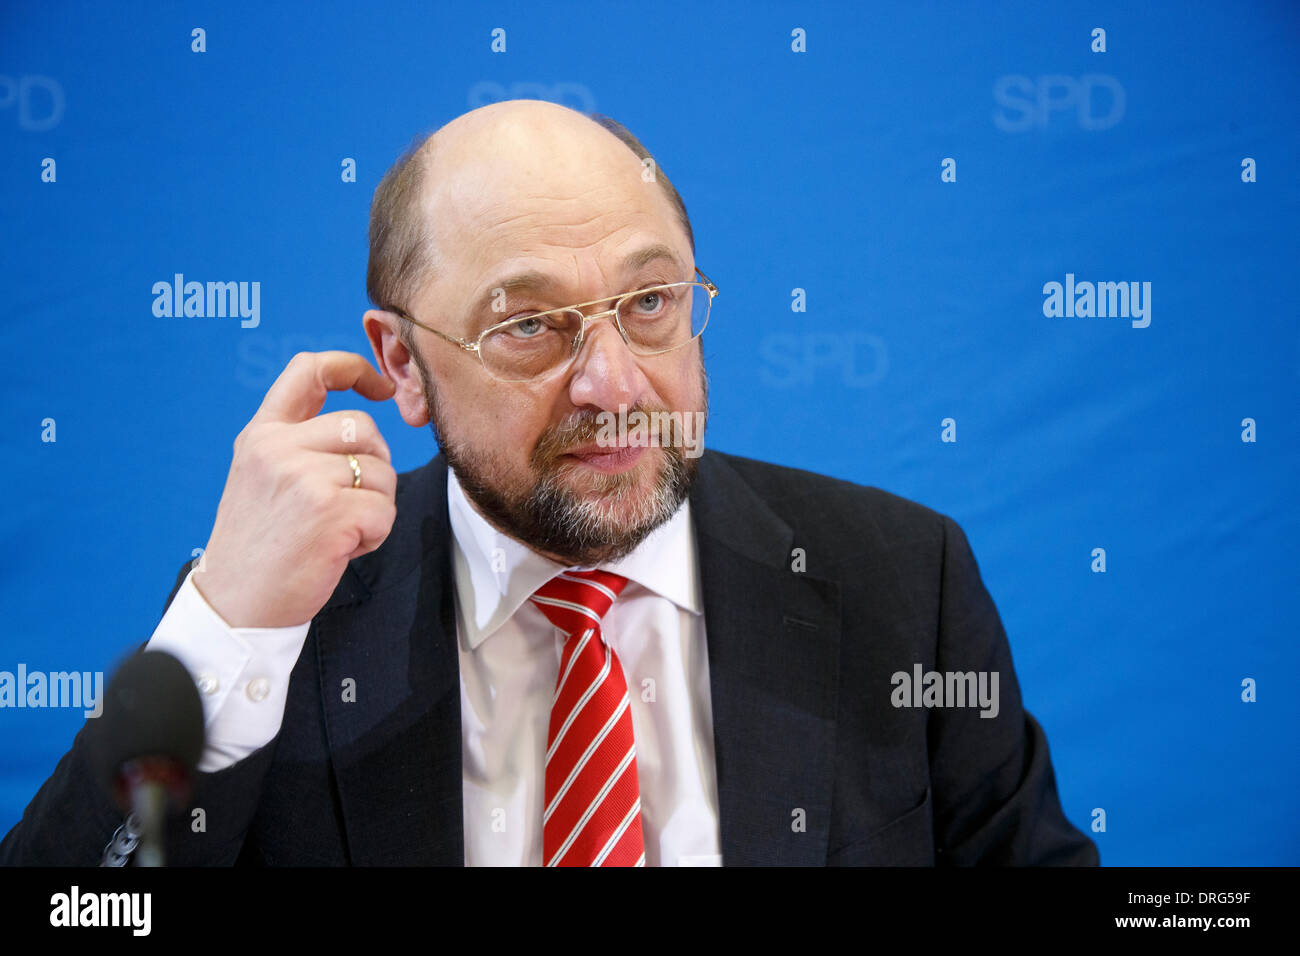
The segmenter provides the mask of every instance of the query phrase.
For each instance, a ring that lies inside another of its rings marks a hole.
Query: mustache
[[[591,444],[598,439],[601,429],[597,417],[602,413],[591,409],[582,409],[560,424],[546,429],[539,439],[531,457],[531,465],[539,471],[547,471],[548,467],[571,449]],[[668,409],[663,406],[654,406],[638,403],[628,410],[629,417],[633,412],[640,411],[650,416],[651,435],[660,434],[659,417],[650,413],[657,412],[667,413]],[[671,453],[677,453],[678,449],[666,448]]]

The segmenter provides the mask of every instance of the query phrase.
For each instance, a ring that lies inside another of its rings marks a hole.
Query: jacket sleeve
[[[1006,634],[995,606],[982,581],[974,555],[959,524],[944,515],[944,545],[937,664],[938,672],[985,672],[990,690],[997,674],[996,716],[980,716],[993,708],[967,707],[936,708],[931,714],[928,732],[934,805],[936,861],[939,865],[1098,865],[1100,856],[1094,843],[1066,819],[1059,800],[1046,737],[1041,726],[1023,707]]]
[[[96,782],[87,753],[87,734],[84,726],[75,737],[72,746],[26,808],[21,819],[0,842],[0,866],[99,866],[107,846],[126,817]],[[232,766],[214,773],[195,773],[190,808],[169,818],[166,836],[167,863],[180,866],[231,865],[236,861],[255,811],[276,744],[274,740]],[[192,567],[188,560],[182,567],[164,608],[165,613]]]

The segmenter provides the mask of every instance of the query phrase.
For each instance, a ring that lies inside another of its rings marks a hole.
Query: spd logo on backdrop
[[[1078,128],[1090,131],[1098,131],[1112,128],[1123,119],[1126,103],[1125,89],[1116,78],[1110,75],[1089,73],[1076,78],[1060,74],[1042,75],[1036,78],[1015,74],[1001,76],[994,84],[993,95],[1000,108],[992,114],[995,125],[1004,132],[1024,132],[1035,129],[1047,129],[1053,113],[1073,111]]]

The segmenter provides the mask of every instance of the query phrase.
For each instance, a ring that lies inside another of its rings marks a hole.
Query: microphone
[[[191,776],[204,748],[204,724],[201,700],[190,673],[176,657],[161,651],[143,651],[128,658],[114,675],[105,692],[103,712],[88,729],[89,760],[99,782],[122,809],[135,814],[139,833],[137,863],[142,866],[165,865],[164,827],[169,804],[183,808],[189,800]]]

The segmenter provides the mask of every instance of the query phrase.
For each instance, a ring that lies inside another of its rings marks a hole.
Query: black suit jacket
[[[715,741],[721,846],[724,865],[1097,864],[1098,850],[1061,812],[1044,731],[1023,707],[1004,630],[961,528],[950,518],[887,491],[706,450],[691,497],[703,591]],[[281,730],[271,743],[228,769],[198,776],[193,804],[204,809],[206,829],[193,833],[193,815],[175,820],[169,835],[171,864],[358,865],[463,864],[461,717],[445,460],[441,457],[399,477],[395,526],[381,548],[350,563],[331,598],[315,618],[293,672]],[[95,865],[122,818],[88,774],[84,729],[0,846],[4,864]],[[891,675],[920,663],[926,671],[998,671],[1001,713],[984,719],[977,708],[894,708]],[[355,680],[355,703],[343,700],[346,679]],[[172,598],[191,567],[181,567]]]

